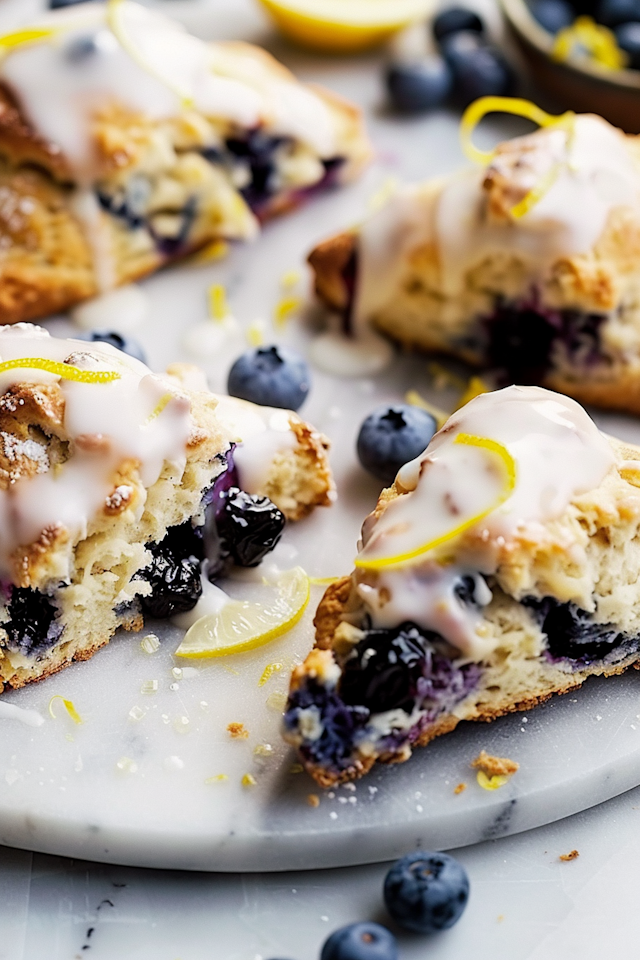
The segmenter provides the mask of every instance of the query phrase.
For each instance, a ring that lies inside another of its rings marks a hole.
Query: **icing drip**
[[[584,410],[573,400],[536,387],[511,387],[479,396],[453,415],[420,457],[401,468],[396,483],[407,492],[390,502],[379,518],[367,521],[363,530],[363,547],[356,562],[365,567],[368,561],[405,554],[486,510],[486,514],[462,537],[446,541],[411,564],[385,565],[374,578],[366,573],[358,588],[376,626],[394,626],[409,619],[424,628],[436,631],[468,657],[479,659],[491,650],[491,641],[478,635],[479,609],[490,601],[490,592],[478,574],[495,574],[501,550],[517,537],[541,537],[541,526],[564,511],[573,498],[598,486],[615,461],[611,447]],[[488,438],[505,447],[517,466],[514,491],[494,509],[505,481],[499,465],[486,449],[455,443],[460,433]],[[470,576],[474,581],[473,587],[460,588]]]
[[[545,273],[559,256],[571,256],[588,252],[601,236],[611,211],[619,206],[640,204],[639,177],[623,135],[605,121],[592,115],[576,116],[571,133],[564,129],[544,130],[522,141],[521,159],[513,169],[509,165],[519,140],[505,144],[504,154],[499,151],[490,168],[507,179],[507,185],[526,191],[533,189],[549,172],[555,172],[548,189],[523,217],[494,216],[487,210],[486,169],[465,170],[443,184],[406,188],[394,196],[387,205],[363,225],[359,239],[359,263],[355,315],[360,325],[396,295],[409,252],[424,244],[434,243],[438,252],[441,290],[451,297],[463,290],[466,273],[492,254],[515,254],[524,260],[530,271],[529,283],[544,279]]]
[[[186,462],[186,443],[191,427],[189,399],[175,390],[167,380],[153,373],[143,364],[106,344],[52,338],[44,329],[28,324],[0,327],[0,362],[26,357],[40,357],[60,363],[67,361],[82,370],[118,372],[118,379],[104,383],[85,383],[65,379],[47,371],[28,367],[8,370],[0,374],[0,394],[16,383],[57,383],[64,399],[64,433],[70,444],[70,458],[52,469],[39,460],[36,476],[22,478],[0,493],[0,572],[11,574],[10,556],[16,548],[35,542],[45,529],[62,526],[67,529],[71,541],[85,535],[92,515],[104,508],[106,498],[113,493],[115,472],[124,460],[136,460],[142,482],[147,488],[156,482],[168,461],[181,474]]]
[[[260,407],[232,397],[218,397],[218,410],[228,430],[227,438],[229,443],[239,443],[234,450],[234,463],[238,473],[239,486],[249,494],[263,494],[274,459],[278,454],[294,450],[297,444],[296,436],[291,428],[290,413],[285,410],[266,407]]]
[[[40,134],[59,147],[81,180],[91,179],[94,163],[91,126],[97,112],[115,102],[155,120],[176,117],[189,104],[208,117],[225,120],[249,129],[265,124],[272,133],[296,137],[315,149],[322,158],[335,154],[335,131],[331,114],[321,99],[292,79],[238,49],[228,50],[223,45],[209,44],[188,34],[182,26],[159,13],[126,0],[118,10],[118,20],[123,32],[120,38],[110,28],[108,14],[103,3],[83,3],[48,14],[38,22],[59,31],[52,38],[11,49],[2,66],[2,76],[16,94],[27,116]]]

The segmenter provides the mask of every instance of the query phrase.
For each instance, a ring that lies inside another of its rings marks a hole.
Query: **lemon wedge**
[[[407,550],[390,555],[368,556],[366,550],[355,559],[355,566],[361,569],[376,570],[405,565],[454,540],[470,529],[504,503],[512,493],[515,487],[517,478],[517,470],[515,461],[505,446],[494,439],[463,433],[459,433],[452,444],[479,448],[492,455],[502,468],[502,476],[497,496],[482,509],[448,529],[443,530],[425,542]],[[395,527],[403,533],[408,526],[406,515],[400,522],[396,519]],[[389,509],[393,509],[393,504],[402,504],[402,498],[392,502]],[[381,520],[385,517],[383,512]]]
[[[308,603],[310,594],[310,581],[303,569],[297,566],[281,575],[277,582],[277,596],[269,603],[264,604],[256,602],[233,600],[225,604],[217,613],[204,616],[191,627],[176,652],[177,656],[191,658],[220,657],[256,649],[287,633],[300,620]]]
[[[327,52],[346,53],[361,51],[379,44],[403,27],[416,20],[426,17],[434,7],[434,0],[260,0],[285,36],[307,47]]]

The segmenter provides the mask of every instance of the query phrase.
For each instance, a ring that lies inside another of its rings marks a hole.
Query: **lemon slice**
[[[481,448],[495,456],[502,467],[502,486],[496,499],[483,509],[450,528],[414,548],[393,555],[368,557],[365,553],[356,558],[355,564],[357,568],[373,570],[402,566],[422,557],[442,545],[456,539],[502,505],[512,493],[516,484],[517,474],[516,463],[506,447],[497,441],[490,438],[480,437],[460,432],[452,443]],[[411,492],[405,496],[412,497]],[[401,503],[398,499],[395,503]]]
[[[427,16],[434,7],[434,0],[261,0],[262,4],[270,14],[284,34],[296,42],[308,47],[329,52],[345,53],[363,50],[382,42],[403,26]]]
[[[310,589],[309,579],[302,568],[296,567],[280,575],[277,582],[277,595],[270,603],[264,604],[256,602],[233,600],[223,606],[219,612],[202,617],[188,631],[183,641],[175,652],[177,656],[192,658],[220,657],[256,649],[287,633],[300,619],[309,601]]]

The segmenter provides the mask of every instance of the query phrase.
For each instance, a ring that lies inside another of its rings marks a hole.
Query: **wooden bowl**
[[[585,57],[573,56],[566,63],[554,60],[551,54],[555,38],[535,20],[524,0],[500,0],[510,30],[525,60],[530,68],[535,82],[540,89],[565,107],[580,112],[589,112],[598,114],[629,133],[640,133],[640,71],[628,69],[610,70],[590,61]]]

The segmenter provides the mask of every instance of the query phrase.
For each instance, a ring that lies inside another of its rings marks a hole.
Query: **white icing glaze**
[[[223,45],[209,44],[188,34],[181,25],[163,15],[128,0],[117,13],[136,56],[132,56],[109,28],[104,3],[85,3],[50,13],[37,23],[61,29],[59,34],[52,39],[12,49],[2,65],[2,79],[10,85],[37,131],[62,151],[81,179],[90,180],[93,165],[91,126],[95,113],[114,101],[157,120],[178,115],[186,101],[211,118],[228,120],[248,129],[265,123],[273,133],[295,136],[315,149],[324,158],[335,153],[336,131],[331,113],[321,98],[271,68],[269,63],[239,50],[227,50]],[[74,44],[88,36],[95,36],[98,49],[95,54],[69,56]]]
[[[73,322],[83,330],[112,330],[124,333],[136,328],[145,320],[149,312],[150,306],[148,294],[138,285],[130,284],[110,291],[98,297],[81,303],[70,312]]]
[[[397,480],[407,492],[390,502],[379,518],[364,525],[361,561],[409,553],[484,511],[489,511],[472,528],[474,538],[449,540],[407,565],[383,567],[374,583],[360,583],[359,590],[376,624],[392,627],[408,619],[437,632],[467,656],[479,660],[491,650],[491,642],[476,633],[480,614],[457,598],[453,589],[463,576],[495,573],[500,548],[517,537],[542,537],[541,526],[562,513],[574,497],[598,486],[615,461],[611,446],[577,402],[537,387],[513,387],[479,396],[453,415],[422,455],[401,469]],[[515,488],[505,501],[497,506],[505,481],[495,457],[483,448],[454,443],[460,432],[496,441],[507,449],[516,464]],[[476,578],[475,598],[480,607],[490,601],[483,583]]]
[[[16,720],[27,726],[35,728],[42,726],[45,721],[41,714],[34,710],[24,709],[11,704],[0,701],[0,720]]]
[[[355,314],[359,325],[395,296],[408,253],[422,244],[434,242],[438,249],[441,286],[450,297],[460,292],[466,273],[492,253],[517,252],[529,265],[532,281],[540,279],[559,256],[586,253],[597,241],[613,208],[623,205],[640,206],[640,180],[622,134],[599,117],[584,115],[576,117],[571,137],[565,130],[544,131],[545,139],[527,185],[531,190],[556,163],[559,174],[543,196],[522,218],[495,222],[486,216],[486,194],[482,187],[485,171],[475,168],[453,176],[443,186],[436,182],[430,190],[409,186],[391,198],[388,204],[361,227],[359,243],[359,262]],[[500,155],[495,162],[499,168]]]
[[[388,367],[394,356],[393,348],[388,340],[370,331],[357,339],[335,331],[328,331],[313,339],[309,349],[309,359],[318,369],[333,375],[348,377],[357,377],[375,374]]]
[[[106,344],[52,338],[44,329],[28,324],[0,327],[0,361],[29,357],[41,357],[60,362],[67,360],[81,369],[118,371],[120,378],[110,383],[87,383],[73,382],[37,369],[21,368],[0,373],[0,394],[16,383],[45,383],[58,382],[65,401],[64,428],[72,441],[71,457],[57,468],[39,472],[31,478],[22,478],[0,494],[0,572],[10,575],[10,556],[17,547],[35,542],[45,528],[61,524],[70,532],[70,548],[74,539],[85,534],[91,517],[105,505],[105,498],[114,491],[114,472],[122,461],[129,458],[137,460],[142,481],[146,487],[156,483],[166,462],[180,475],[186,462],[186,442],[191,428],[190,403],[169,381],[153,373],[143,364]],[[82,436],[97,438],[97,448],[76,442]],[[168,393],[172,396],[160,411],[158,406]]]
[[[234,462],[237,468],[241,487],[251,495],[263,492],[274,458],[277,454],[295,449],[297,441],[291,426],[289,411],[267,407],[260,407],[232,397],[219,397],[218,411],[228,431],[227,438],[229,442],[235,442],[239,444],[234,451]]]

